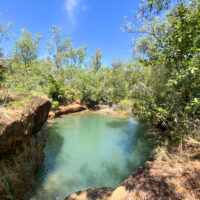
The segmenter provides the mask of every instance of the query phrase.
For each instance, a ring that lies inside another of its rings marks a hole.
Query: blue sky
[[[15,39],[20,38],[20,31],[23,27],[32,34],[38,33],[43,36],[43,38],[40,43],[40,58],[46,54],[45,49],[45,45],[49,38],[49,30],[52,25],[56,25],[62,28],[63,34],[64,37],[71,38],[73,44],[76,48],[80,46],[87,45],[88,49],[88,60],[95,51],[95,49],[99,49],[103,52],[102,62],[104,66],[108,66],[112,61],[113,57],[127,60],[131,58],[132,42],[132,34],[123,33],[120,29],[124,20],[124,16],[127,16],[130,21],[133,17],[133,12],[139,8],[140,0],[0,0],[0,11],[2,15],[0,19],[4,25],[11,21],[13,22],[13,26],[9,31],[10,40],[3,44],[5,53],[13,47]]]

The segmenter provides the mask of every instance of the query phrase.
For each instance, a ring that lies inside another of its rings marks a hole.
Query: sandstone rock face
[[[12,199],[22,200],[26,199],[34,184],[34,175],[36,170],[40,165],[43,159],[44,155],[43,151],[45,144],[46,138],[45,134],[41,129],[48,117],[49,110],[51,109],[51,104],[50,100],[43,99],[38,97],[33,97],[22,107],[13,108],[13,109],[4,107],[0,108],[0,174],[0,200],[14,200]]]
[[[78,104],[70,104],[72,105],[63,106],[59,106],[58,109],[54,110],[56,111],[51,111],[49,114],[49,119],[53,119],[55,117],[60,116],[66,114],[77,112],[79,112],[87,109],[86,106],[85,106]]]
[[[169,199],[178,200],[200,200],[200,166],[199,161],[191,162],[183,163],[185,162],[177,162],[171,161],[169,162],[147,162],[145,166],[141,167],[135,172],[116,189],[112,194],[109,200],[138,200],[142,199],[151,200],[171,200]]]

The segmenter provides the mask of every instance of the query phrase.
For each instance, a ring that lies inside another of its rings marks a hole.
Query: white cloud
[[[76,15],[79,11],[83,11],[87,9],[85,8],[87,8],[85,4],[83,4],[82,0],[66,0],[65,5],[66,10],[69,17],[72,23],[75,23],[76,21]]]

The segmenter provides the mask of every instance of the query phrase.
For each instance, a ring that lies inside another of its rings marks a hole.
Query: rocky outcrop
[[[66,114],[78,112],[82,111],[87,109],[86,106],[85,106],[78,104],[70,104],[72,105],[63,106],[59,106],[56,110],[52,110],[49,114],[49,119],[52,119],[59,116]]]
[[[106,189],[102,190],[96,189],[92,189],[93,194],[98,194],[92,197],[93,196],[87,195],[90,193],[90,189],[88,190],[73,194],[65,199],[68,200],[145,200],[195,200],[200,200],[200,165],[199,161],[186,162],[175,162],[177,161],[161,162],[156,161],[154,162],[146,162],[145,166],[141,167],[137,170],[126,180],[110,194],[105,198],[106,193]]]
[[[169,162],[147,162],[145,166],[141,167],[135,172],[115,190],[109,200],[119,200],[123,199],[127,200],[140,199],[153,200],[151,199],[160,200],[167,200],[171,199],[176,200],[196,200],[200,199],[200,166],[198,161],[185,163],[181,162],[176,162],[173,161]]]
[[[45,134],[42,130],[42,127],[48,117],[49,110],[51,109],[51,104],[50,100],[45,99],[37,97],[32,97],[25,101],[24,100],[24,105],[13,108],[9,107],[0,107],[0,200],[14,200],[12,199],[22,200],[26,199],[34,184],[34,174],[36,170],[40,165],[42,161],[44,156],[43,149],[45,145],[46,138]]]

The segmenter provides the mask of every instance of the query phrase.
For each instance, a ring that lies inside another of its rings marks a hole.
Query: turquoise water
[[[117,185],[126,179],[137,167],[143,164],[149,158],[149,154],[152,148],[148,143],[144,136],[145,130],[145,125],[132,118],[120,118],[109,115],[95,114],[88,113],[84,114],[76,113],[78,114],[71,114],[54,120],[47,125],[46,131],[48,135],[48,139],[45,151],[45,158],[42,166],[38,171],[36,177],[36,184],[35,193],[31,200],[56,200],[60,200],[74,192],[92,187],[101,187],[105,186],[112,187],[117,187]]]

